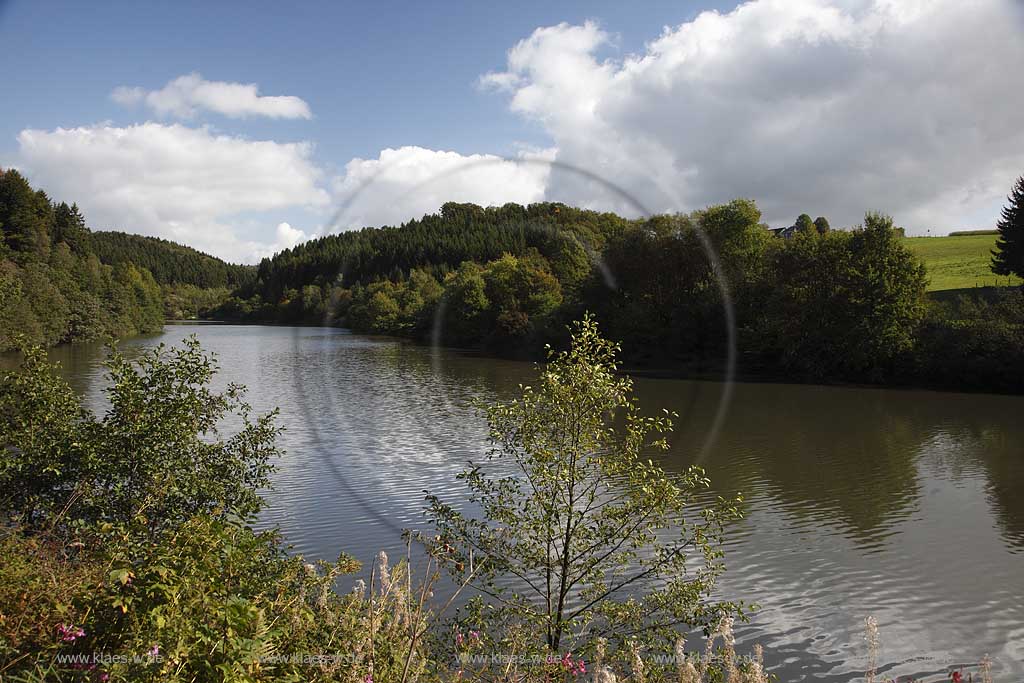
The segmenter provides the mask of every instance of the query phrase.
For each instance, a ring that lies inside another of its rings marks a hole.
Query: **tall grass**
[[[786,683],[766,670],[762,645],[754,644],[752,658],[737,655],[733,618],[724,618],[707,638],[701,651],[690,651],[683,636],[675,644],[674,661],[669,665],[656,657],[647,657],[635,644],[611,657],[603,637],[597,640],[592,663],[573,658],[572,652],[527,666],[512,651],[501,666],[464,657],[469,652],[485,653],[486,646],[502,639],[473,631],[464,637],[464,625],[450,626],[440,619],[466,585],[457,587],[436,613],[429,610],[441,560],[429,558],[423,579],[416,585],[408,558],[392,566],[383,552],[371,573],[370,585],[358,581],[355,590],[362,605],[360,619],[363,636],[352,644],[354,651],[365,659],[352,683],[410,683],[421,681],[500,683],[551,683],[558,681],[605,683]],[[941,675],[923,678],[883,677],[878,674],[882,637],[877,619],[868,615],[863,623],[865,665],[864,683],[993,683],[991,659],[986,655],[974,668],[954,668]]]

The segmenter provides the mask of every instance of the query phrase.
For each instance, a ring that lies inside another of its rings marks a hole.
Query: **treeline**
[[[0,351],[16,347],[16,336],[24,336],[29,343],[50,345],[124,336],[159,330],[165,318],[195,318],[218,306],[233,289],[252,280],[253,268],[229,265],[219,260],[165,240],[118,233],[92,233],[77,205],[52,200],[44,191],[34,189],[15,169],[0,172]]]
[[[395,227],[371,228],[318,238],[284,251],[258,264],[254,285],[241,288],[218,313],[224,317],[277,322],[333,322],[345,315],[354,292],[377,281],[406,282],[417,270],[441,283],[467,262],[483,264],[509,254],[517,256],[537,254],[565,287],[581,283],[590,273],[591,263],[588,251],[597,255],[609,237],[624,231],[631,222],[613,214],[587,211],[552,203],[481,208],[471,204],[446,203],[439,213]]]
[[[187,246],[159,238],[113,231],[98,231],[91,233],[93,249],[103,263],[113,265],[128,262],[149,271],[160,285],[191,285],[207,289],[228,287],[233,289],[249,284],[255,280],[255,268],[251,266],[231,264]]]
[[[239,288],[251,286],[255,279],[256,270],[254,266],[228,263],[220,259],[187,246],[160,238],[112,231],[98,231],[91,234],[93,247],[102,262],[113,265],[130,263],[149,271],[162,290],[165,318],[169,320],[192,319],[207,317]]]
[[[438,213],[397,227],[361,230],[311,241],[261,262],[254,283],[239,289],[213,315],[231,319],[347,325],[357,332],[388,334],[525,356],[544,342],[562,344],[564,325],[587,310],[594,312],[610,336],[622,343],[624,358],[631,366],[720,376],[729,342],[724,296],[732,302],[740,373],[806,381],[918,384],[975,390],[1024,391],[1024,298],[1016,290],[963,301],[937,302],[926,298],[927,273],[922,263],[899,242],[902,231],[886,216],[869,212],[862,225],[848,230],[830,230],[827,219],[803,215],[786,231],[769,231],[753,201],[739,200],[687,214],[635,220],[550,203],[490,208],[449,203]]]

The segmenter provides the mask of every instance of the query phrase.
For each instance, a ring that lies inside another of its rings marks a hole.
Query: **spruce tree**
[[[1009,275],[1013,274],[1024,278],[1024,175],[1017,180],[1011,193],[1008,197],[1009,204],[1003,208],[1001,218],[997,225],[999,236],[996,243],[996,249],[992,251],[992,271],[999,275]]]

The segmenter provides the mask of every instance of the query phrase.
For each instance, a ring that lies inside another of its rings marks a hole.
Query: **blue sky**
[[[94,229],[112,227],[182,240],[229,258],[249,261],[320,232],[412,218],[448,199],[495,203],[552,199],[601,208],[627,210],[592,185],[564,173],[531,171],[489,157],[485,168],[407,198],[427,178],[475,155],[533,155],[586,168],[626,188],[654,210],[689,210],[737,196],[754,197],[771,223],[785,223],[803,211],[849,226],[868,208],[888,211],[914,233],[989,225],[1016,175],[1024,172],[1024,140],[1015,121],[1023,107],[1015,64],[1024,63],[1024,22],[1013,0],[980,0],[968,13],[955,2],[893,3],[883,0],[755,0],[737,8],[735,3],[683,2],[222,3],[44,2],[9,0],[0,5],[0,41],[9,68],[0,120],[0,165],[17,167],[57,198],[78,201]],[[304,102],[311,116],[267,115],[263,109],[229,115],[196,99],[188,112],[147,105],[146,95],[193,73],[193,88],[226,93],[233,84],[256,84],[260,95]],[[392,168],[339,226],[328,219],[362,181]],[[116,88],[140,88],[132,102],[111,97]]]
[[[196,71],[211,80],[259,84],[262,92],[295,94],[309,103],[316,117],[311,121],[273,122],[250,120],[232,128],[251,136],[288,140],[315,139],[321,159],[342,163],[355,156],[375,156],[381,148],[414,145],[464,152],[510,153],[513,140],[543,144],[542,132],[508,112],[501,99],[480,91],[474,84],[482,72],[503,67],[507,50],[537,27],[595,19],[619,35],[622,51],[639,50],[666,25],[682,23],[715,3],[675,2],[624,3],[620,2],[411,3],[407,2],[339,3],[101,2],[97,3],[6,0],[0,14],[0,41],[7,55],[17,55],[20,83],[0,111],[0,149],[9,152],[22,128],[51,128],[107,120],[123,125],[138,118],[108,98],[113,88],[127,84],[158,88],[176,76]]]

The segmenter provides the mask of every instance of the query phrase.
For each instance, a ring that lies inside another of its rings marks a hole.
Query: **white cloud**
[[[293,96],[260,96],[257,85],[205,80],[198,72],[181,76],[169,82],[162,89],[149,91],[136,87],[119,86],[111,94],[111,98],[117,103],[128,106],[144,103],[160,116],[172,116],[180,118],[191,118],[200,110],[207,110],[233,118],[244,118],[250,116],[264,116],[272,118],[310,119],[312,115],[308,104],[300,98]]]
[[[1024,8],[1010,0],[835,0],[753,0],[726,14],[705,11],[692,21],[666,30],[638,55],[612,60],[598,57],[611,38],[595,23],[540,28],[510,50],[505,71],[483,75],[481,85],[510,93],[510,109],[542,124],[557,147],[557,160],[589,170],[627,189],[652,210],[686,210],[740,196],[756,198],[770,222],[791,222],[799,213],[826,214],[834,226],[858,223],[867,209],[888,211],[911,230],[955,228],[993,211],[1024,166],[1024,128],[1019,123],[1024,104]],[[551,199],[629,212],[632,208],[586,178],[555,168],[545,194]]]
[[[268,243],[245,242],[251,256],[248,260],[252,262],[256,262],[264,258],[269,258],[281,251],[295,246],[313,237],[319,236],[320,230],[316,231],[312,234],[308,234],[304,231],[293,227],[287,222],[280,222],[274,232],[274,240]]]
[[[293,228],[288,222],[282,222],[276,227],[277,244],[281,244],[281,248],[289,248],[299,243],[308,239],[304,231]]]
[[[320,186],[322,174],[312,161],[309,143],[277,143],[216,134],[206,127],[196,128],[150,122],[126,127],[99,125],[50,131],[27,129],[19,134],[18,166],[53,197],[78,202],[93,229],[118,229],[172,239],[231,260],[252,261],[271,250],[293,245],[305,235],[284,222],[266,242],[240,235],[241,213],[284,210],[321,210],[331,202],[328,192]]]
[[[441,151],[412,146],[382,150],[376,159],[353,159],[346,165],[344,176],[336,180],[335,190],[342,207],[330,227],[337,230],[367,226],[394,225],[437,211],[447,201],[470,202],[486,206],[513,202],[525,204],[542,200],[550,169],[543,160],[552,158],[550,150],[521,155],[513,160],[491,155],[464,155],[451,151]]]

